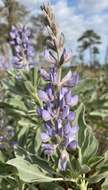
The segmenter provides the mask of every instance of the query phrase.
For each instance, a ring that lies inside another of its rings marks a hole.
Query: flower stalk
[[[64,37],[60,30],[55,22],[55,18],[52,10],[49,5],[44,5],[40,8],[42,9],[47,26],[50,41],[49,39],[47,42],[47,48],[45,51],[45,57],[50,64],[49,70],[47,71],[43,68],[40,69],[40,76],[47,82],[45,88],[38,91],[38,95],[43,103],[43,107],[39,107],[37,110],[38,115],[42,118],[44,124],[43,129],[41,134],[42,144],[42,149],[45,155],[52,157],[55,152],[59,152],[58,165],[58,170],[65,171],[67,167],[67,163],[69,162],[69,155],[68,150],[72,150],[76,149],[77,145],[77,138],[76,138],[78,130],[78,125],[73,125],[73,121],[75,118],[75,114],[72,110],[74,106],[78,103],[78,95],[72,95],[71,88],[78,83],[79,76],[69,71],[63,79],[62,76],[62,65],[68,61],[70,61],[72,55],[65,50],[64,45]]]

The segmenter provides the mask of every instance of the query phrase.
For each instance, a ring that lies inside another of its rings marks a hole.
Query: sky
[[[100,47],[100,51],[101,53],[100,57],[101,61],[103,61],[105,56],[105,52],[108,42],[108,0],[50,0],[50,1],[52,5],[58,22],[65,36],[66,40],[66,47],[67,45],[69,49],[72,49],[74,53],[77,51],[77,39],[81,36],[84,31],[88,29],[92,29],[99,34],[102,38],[102,44]],[[30,10],[30,14],[38,14],[40,9],[39,10],[40,5],[44,2],[47,2],[47,0],[17,0],[22,3]]]

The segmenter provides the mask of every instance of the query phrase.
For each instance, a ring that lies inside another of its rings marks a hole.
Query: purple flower
[[[72,73],[70,70],[66,75],[61,81],[59,85],[61,86],[72,87],[73,87],[78,84],[79,80],[79,75],[76,73]]]
[[[65,85],[69,87],[73,87],[79,83],[79,75],[75,72],[76,73],[72,73],[71,78],[67,81]]]
[[[39,111],[38,109],[38,115],[43,119],[44,123],[44,125],[43,130],[41,134],[42,144],[44,144],[44,147],[51,147],[51,145],[56,145],[56,146],[55,150],[58,146],[58,148],[62,147],[64,149],[75,149],[77,146],[77,138],[78,126],[71,127],[72,123],[72,122],[75,118],[75,113],[72,111],[70,111],[71,107],[75,106],[78,102],[78,96],[76,95],[71,95],[71,91],[69,87],[65,87],[64,83],[65,84],[70,80],[72,76],[72,72],[68,72],[68,73],[64,78],[62,81],[63,82],[61,86],[59,86],[58,81],[58,79],[57,68],[52,68],[48,70],[50,71],[46,72],[43,68],[41,74],[41,75],[44,79],[50,81],[49,82],[44,90],[39,90],[39,96],[42,101],[43,101],[44,105]],[[44,153],[50,155],[49,151],[53,151],[52,150],[47,149],[45,149]],[[59,161],[63,160],[59,163],[64,163],[64,166],[66,162],[67,161],[63,162],[64,158]],[[56,90],[57,86],[60,87],[59,91]],[[50,80],[49,80],[49,76],[50,76]]]
[[[71,111],[70,111],[68,116],[68,120],[71,121],[73,121],[75,118],[75,113]]]
[[[42,142],[44,142],[44,143],[49,141],[50,137],[49,136],[46,132],[42,132],[41,135]]]
[[[47,71],[42,68],[39,70],[40,77],[41,76],[44,80],[49,81],[50,80],[50,76],[48,72],[47,74]]]
[[[45,50],[44,55],[45,59],[50,63],[55,65],[56,63],[56,59],[51,51]]]
[[[50,156],[54,153],[55,149],[55,145],[49,144],[44,144],[43,142],[42,147],[42,148],[44,152],[44,154]]]
[[[71,60],[72,56],[72,52],[71,51],[69,52],[68,53],[64,47],[63,52],[60,59],[60,65],[62,65],[62,64],[67,62]]]
[[[51,68],[50,71],[50,79],[53,84],[57,85],[58,83],[58,75],[55,68]]]
[[[69,143],[67,148],[70,150],[75,150],[76,149],[78,144],[76,140],[72,140],[74,141],[71,141],[71,143]]]
[[[65,106],[64,106],[61,118],[64,119],[69,115],[69,106],[67,105]]]
[[[4,137],[2,136],[0,136],[0,141],[1,143],[4,139]]]
[[[38,116],[42,117],[42,110],[39,106],[36,110],[36,112],[38,115]]]
[[[10,33],[10,36],[12,39],[16,39],[17,35],[18,37],[18,32],[15,26],[12,26],[12,29]]]
[[[66,102],[66,104],[71,106],[72,107],[77,105],[78,103],[78,96],[76,95],[72,96],[71,93],[71,91],[70,91],[66,94],[65,98]]]
[[[50,121],[49,123],[45,123],[43,133],[42,131],[41,136],[42,142],[46,143],[47,142],[51,139],[50,138],[55,136],[55,132],[51,125]]]
[[[65,50],[64,57],[65,62],[67,62],[71,60],[72,56],[72,51],[66,52]]]
[[[11,39],[10,43],[12,46],[14,55],[13,62],[14,66],[17,68],[28,68],[26,69],[30,68],[31,63],[33,65],[34,63],[33,62],[34,50],[30,42],[30,33],[29,29],[25,27],[19,28],[18,28],[14,26],[13,25],[11,32],[10,33],[10,37]]]
[[[62,128],[62,120],[60,119],[58,119],[57,124],[57,128],[58,130]]]
[[[76,137],[78,130],[78,126],[76,125],[73,127],[72,128],[69,122],[65,125],[64,130],[65,143],[66,147],[70,145],[73,141],[76,141]]]
[[[45,154],[49,156],[53,155],[54,152],[56,152],[58,159],[58,167],[60,171],[65,171],[67,167],[67,164],[69,159],[69,155],[67,151],[78,148],[77,147],[77,141],[78,125],[74,126],[75,114],[72,109],[78,102],[78,96],[73,94],[73,89],[72,89],[79,81],[79,77],[76,73],[72,73],[71,69],[62,79],[62,75],[63,73],[61,67],[62,64],[68,62],[72,57],[72,52],[67,52],[67,51],[64,47],[64,36],[60,33],[58,32],[58,28],[55,23],[53,19],[49,17],[51,16],[52,18],[52,10],[50,13],[50,8],[44,5],[43,4],[42,9],[44,11],[44,15],[48,22],[47,23],[49,33],[49,37],[47,40],[47,48],[44,53],[45,58],[50,64],[48,71],[42,68],[41,70],[40,68],[40,76],[46,81],[46,85],[38,94],[43,103],[41,109],[41,113],[39,113],[39,115],[43,121],[44,125],[42,129],[41,137],[42,141],[42,148]]]
[[[50,113],[46,110],[42,110],[42,117],[44,121],[48,121],[51,120],[52,117]]]
[[[38,93],[39,98],[44,102],[47,102],[49,100],[48,96],[46,92],[42,90],[39,90]]]
[[[58,163],[58,167],[60,171],[65,171],[67,166],[67,163],[69,159],[69,156],[66,150],[63,150],[61,154],[61,156]]]
[[[65,86],[67,82],[71,79],[72,75],[72,72],[70,70],[61,81],[59,85],[61,86]]]
[[[51,68],[47,71],[42,68],[40,72],[41,77],[47,82],[46,86],[43,90],[39,90],[38,94],[40,98],[43,102],[43,108],[41,108],[38,112],[44,123],[44,126],[42,130],[41,136],[42,144],[42,148],[45,154],[49,156],[50,156],[54,153],[56,149],[60,151],[61,155],[58,162],[58,167],[61,171],[65,171],[67,166],[67,163],[69,159],[69,155],[66,150],[75,150],[77,147],[77,139],[78,127],[77,125],[73,126],[73,120],[75,120],[75,113],[72,111],[70,111],[73,106],[77,105],[78,101],[78,96],[76,95],[72,95],[70,87],[72,87],[76,85],[78,81],[78,77],[75,75],[70,71],[65,75],[63,79],[62,78],[60,82],[60,79],[59,73],[56,66]],[[70,55],[66,55],[66,53],[64,49],[63,56],[61,62],[66,61],[68,61]],[[50,57],[50,59],[54,61],[54,57]],[[49,57],[50,52],[46,52],[46,53]]]
[[[62,100],[68,91],[68,88],[64,87],[63,86],[60,90],[60,100]]]
[[[48,84],[46,88],[46,91],[48,96],[51,101],[54,100],[54,95],[53,88],[51,84]]]

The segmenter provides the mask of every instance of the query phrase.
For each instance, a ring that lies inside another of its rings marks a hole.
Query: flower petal
[[[59,85],[59,86],[63,86],[64,85],[70,80],[72,76],[72,72],[70,70],[61,81]]]
[[[78,103],[78,95],[74,95],[76,96],[72,96],[71,99],[70,105],[72,106],[76,106]]]
[[[55,58],[51,52],[48,51],[50,50],[45,50],[44,55],[45,58],[49,63],[54,64],[56,63],[56,59]]]
[[[42,142],[48,142],[50,138],[48,134],[44,132],[42,132],[41,135]]]
[[[50,114],[47,110],[42,110],[42,117],[44,121],[48,121],[52,118]]]
[[[69,114],[69,106],[64,106],[62,114],[62,119],[65,119]]]
[[[77,141],[74,140],[69,143],[67,148],[71,150],[75,150],[76,149],[78,144]]]
[[[66,169],[67,163],[69,159],[69,156],[66,150],[64,150],[63,152],[62,150],[61,156],[58,163],[58,167],[60,171],[65,171]]]
[[[43,150],[45,155],[49,155],[50,156],[54,153],[55,149],[55,145],[49,144],[42,144],[42,148]]]
[[[42,67],[39,71],[39,73],[43,79],[47,81],[50,80],[50,77],[46,70],[45,71]]]
[[[40,99],[44,102],[47,102],[49,100],[48,96],[46,92],[42,90],[39,90],[38,94]]]
[[[75,118],[75,113],[71,111],[70,111],[68,116],[68,120],[71,121],[73,121]]]
[[[62,87],[60,91],[60,100],[62,100],[62,99],[68,91],[69,90],[65,87]]]

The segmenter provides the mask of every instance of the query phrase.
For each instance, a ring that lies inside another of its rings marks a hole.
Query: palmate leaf
[[[47,182],[57,181],[61,181],[64,179],[60,178],[53,178],[53,176],[43,169],[42,169],[36,164],[32,164],[29,162],[20,157],[18,158],[16,158],[8,161],[7,163],[17,168],[19,177],[21,180],[27,183],[40,182],[38,183]]]
[[[80,151],[79,150],[80,161],[81,165],[86,164],[89,166],[89,161],[95,156],[96,156],[97,151],[98,147],[98,143],[93,133],[91,128],[88,126],[87,125],[85,121],[84,115],[85,111],[85,109],[83,105],[80,106],[80,111],[78,119],[79,130],[78,135],[78,143]]]
[[[57,173],[55,173],[55,171],[51,168],[49,164],[46,160],[41,158],[37,155],[36,154],[32,154],[28,152],[24,149],[21,147],[17,146],[15,149],[15,154],[16,158],[22,158],[30,162],[31,163],[38,165],[40,168],[45,170],[53,175],[56,175],[57,177]]]

